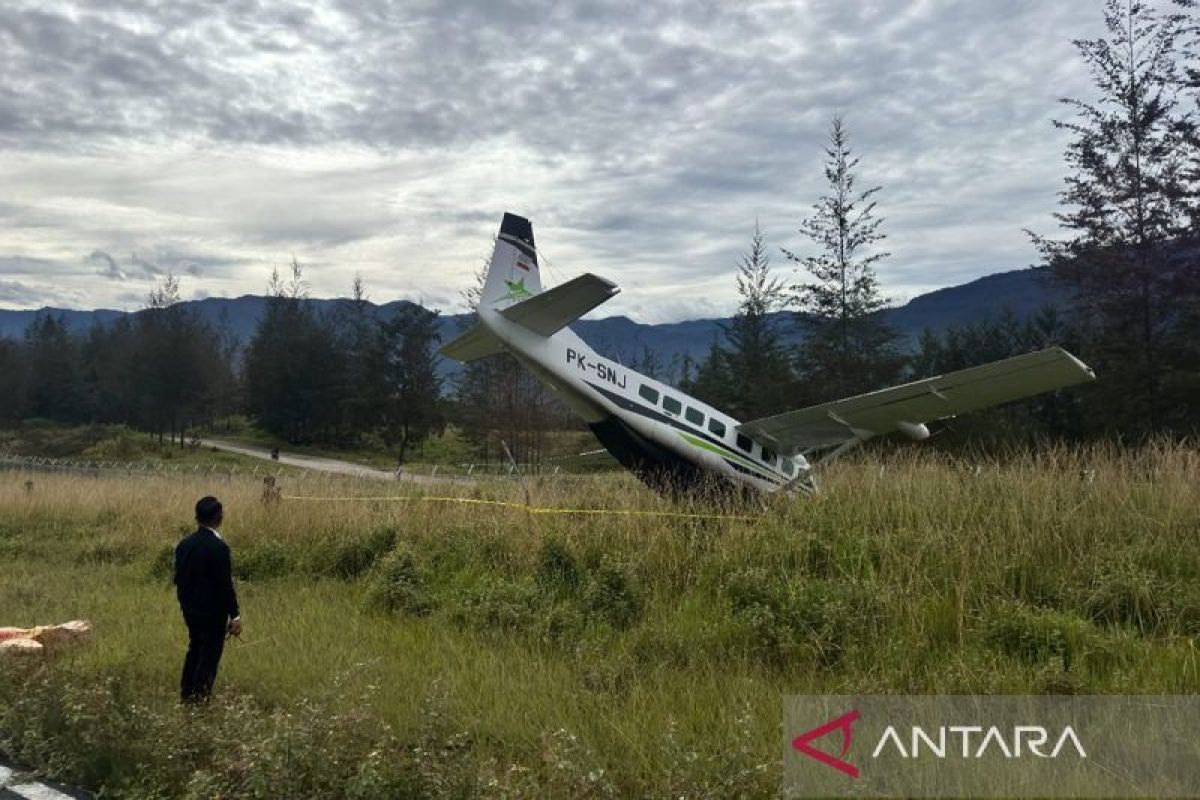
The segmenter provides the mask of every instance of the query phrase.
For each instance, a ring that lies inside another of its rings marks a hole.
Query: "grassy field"
[[[0,749],[61,779],[120,796],[398,797],[758,797],[776,793],[785,745],[781,697],[791,693],[1192,693],[1200,689],[1195,638],[1200,632],[1200,453],[1165,444],[1125,454],[1114,449],[1056,450],[986,463],[913,448],[837,465],[818,497],[740,510],[677,506],[653,496],[624,475],[532,483],[528,491],[537,507],[755,514],[754,520],[614,515],[529,514],[519,508],[375,497],[417,491],[384,483],[289,479],[285,494],[327,497],[263,506],[255,482],[161,476],[140,480],[0,473],[0,625],[28,625],[84,617],[97,624],[94,643],[43,665],[7,663],[0,672]],[[210,491],[225,501],[247,632],[226,651],[215,705],[197,714],[177,708],[174,692],[186,637],[168,581],[170,552],[198,496]],[[511,483],[459,488],[463,498],[520,500],[521,488]]]

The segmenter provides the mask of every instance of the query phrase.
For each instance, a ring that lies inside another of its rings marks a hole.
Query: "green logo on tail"
[[[497,302],[501,302],[509,300],[521,300],[532,296],[532,294],[525,286],[523,277],[517,281],[505,281],[508,290],[507,294],[499,298]]]

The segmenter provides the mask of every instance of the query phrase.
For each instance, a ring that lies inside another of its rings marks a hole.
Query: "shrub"
[[[136,459],[144,455],[149,444],[149,438],[143,435],[139,435],[123,427],[118,427],[113,429],[110,435],[83,450],[80,454],[82,458],[90,460],[116,460],[127,461]]]
[[[574,592],[579,586],[579,571],[574,557],[568,548],[556,539],[550,538],[544,541],[539,552],[536,575],[538,583],[548,590],[567,593]]]
[[[822,666],[832,666],[840,660],[844,652],[859,639],[866,638],[874,629],[879,610],[874,591],[868,586],[845,580],[833,582],[820,579],[803,579],[790,582],[780,577],[770,577],[761,569],[751,568],[733,573],[726,578],[724,589],[745,652],[763,663],[780,666],[791,660],[797,652],[803,651],[813,656]]]
[[[610,562],[604,561],[590,575],[582,598],[584,608],[588,614],[599,618],[618,628],[626,628],[633,624],[640,616],[642,611],[642,599],[625,572],[618,566]]]
[[[334,546],[327,568],[333,576],[345,579],[356,578],[368,572],[380,558],[394,547],[397,535],[394,528],[382,527],[371,530],[365,535],[338,542]]]
[[[485,577],[466,588],[459,590],[454,596],[450,614],[452,619],[463,627],[481,630],[497,630],[505,632],[530,632],[534,627],[535,620],[540,618],[541,595],[534,586],[528,583],[505,580],[493,577]]]
[[[19,676],[0,674],[0,696],[12,701],[0,707],[0,745],[15,758],[47,766],[62,780],[99,789],[103,796],[208,798],[213,797],[272,798],[276,797],[375,798],[427,796],[448,785],[471,787],[475,777],[469,763],[444,757],[445,733],[438,729],[413,742],[402,742],[385,722],[363,710],[370,703],[345,705],[299,699],[284,710],[272,711],[244,696],[218,697],[210,707],[194,712],[178,708],[173,702],[146,703],[140,691],[111,678],[102,680],[61,669],[42,670]],[[419,752],[433,756],[418,764]]]
[[[1117,633],[1106,633],[1087,620],[1069,612],[1031,607],[1022,603],[1001,603],[985,609],[981,621],[982,638],[986,644],[1025,663],[1046,665],[1061,662],[1063,672],[1070,672],[1085,666],[1093,669],[1110,670],[1127,662],[1137,647],[1130,636]]]
[[[239,548],[233,555],[232,562],[233,573],[236,579],[250,581],[278,577],[294,570],[293,557],[282,543],[270,540],[258,540],[251,546]]]
[[[369,596],[373,603],[387,610],[413,615],[426,615],[433,607],[425,578],[412,551],[406,547],[396,547],[381,560]]]

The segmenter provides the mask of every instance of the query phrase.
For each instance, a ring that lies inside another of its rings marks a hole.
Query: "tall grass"
[[[531,514],[515,508],[420,499],[446,495],[522,502],[525,492],[515,484],[415,488],[333,479],[289,479],[284,494],[319,498],[264,505],[251,481],[0,475],[0,624],[32,624],[82,616],[96,621],[95,644],[44,666],[6,664],[0,680],[0,749],[69,781],[127,796],[764,796],[776,791],[783,744],[781,696],[792,693],[1193,692],[1199,688],[1194,638],[1200,631],[1200,456],[1190,447],[1160,443],[1131,452],[1108,447],[1045,450],[989,461],[916,450],[842,462],[826,475],[820,496],[731,507],[662,500],[625,476],[529,481],[530,500],[536,507],[733,513],[753,520],[621,515]],[[185,636],[169,585],[169,556],[198,496],[212,491],[225,501],[247,632],[226,652],[215,705],[197,716],[175,707],[174,692]]]

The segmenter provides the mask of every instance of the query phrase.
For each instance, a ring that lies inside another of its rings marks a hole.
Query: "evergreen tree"
[[[293,260],[290,280],[284,281],[275,269],[268,286],[270,294],[265,312],[247,349],[245,369],[246,408],[266,430],[291,442],[322,441],[335,441],[340,411],[339,405],[345,396],[338,391],[343,384],[344,357],[338,346],[336,325],[319,315],[307,301],[307,289],[299,263]]]
[[[793,286],[798,322],[805,336],[798,353],[801,376],[811,393],[805,400],[831,399],[882,387],[896,380],[903,362],[897,345],[898,336],[879,315],[886,303],[880,292],[874,266],[889,254],[874,247],[886,237],[881,230],[882,220],[875,215],[877,186],[864,190],[857,189],[855,171],[861,160],[852,154],[844,121],[837,115],[832,120],[824,174],[830,189],[813,207],[814,214],[802,221],[798,231],[818,247],[816,255],[800,255],[784,249],[786,257],[806,269],[809,281]]]
[[[180,283],[169,272],[148,295],[146,306],[136,317],[134,359],[130,374],[137,389],[137,399],[142,425],[159,436],[160,443],[167,433],[183,447],[186,432],[199,422],[211,422],[215,415],[219,399],[232,383],[231,369],[225,361],[219,337],[213,327],[202,320],[194,310],[187,310],[180,303]],[[94,372],[101,383],[100,372],[98,367]]]
[[[108,325],[94,324],[83,344],[83,378],[87,391],[93,399],[95,419],[101,422],[137,425],[140,421],[138,417],[139,400],[136,365],[138,343],[133,317],[121,316]]]
[[[4,378],[0,383],[0,421],[9,422],[17,421],[25,417],[27,410],[26,400],[28,395],[27,378],[28,367],[25,350],[20,342],[7,338],[0,338],[0,373]]]
[[[64,422],[80,422],[88,419],[82,380],[80,350],[62,318],[46,313],[39,315],[26,331],[25,342],[27,373],[27,412],[33,416]]]
[[[1099,98],[1093,102],[1068,98],[1063,101],[1074,113],[1073,119],[1053,123],[1073,136],[1064,156],[1071,171],[1059,199],[1065,209],[1054,215],[1071,236],[1061,241],[1032,235],[1057,278],[1073,290],[1077,311],[1086,336],[1085,354],[1101,377],[1093,393],[1096,424],[1141,434],[1166,425],[1183,425],[1193,402],[1181,388],[1195,383],[1200,346],[1182,324],[1200,296],[1195,251],[1181,244],[1196,219],[1195,175],[1189,175],[1188,152],[1195,147],[1195,128],[1190,114],[1180,107],[1179,45],[1186,19],[1180,14],[1161,14],[1138,0],[1106,0],[1104,36],[1075,43],[1092,76]]]
[[[786,286],[772,274],[764,239],[757,221],[750,249],[740,260],[737,285],[740,301],[737,313],[724,330],[728,346],[728,370],[735,392],[729,406],[731,413],[742,419],[751,419],[782,412],[794,407],[796,388],[791,363],[775,324],[773,314],[787,304]]]
[[[342,423],[349,438],[354,439],[377,428],[383,416],[387,392],[385,376],[385,365],[381,362],[383,330],[372,310],[361,275],[356,275],[352,285],[352,293],[349,302],[339,307],[337,318],[340,335],[340,348],[344,354],[345,368],[343,372],[344,386],[339,390],[344,399]]]
[[[764,238],[757,222],[749,251],[740,258],[736,281],[740,300],[737,312],[731,321],[722,327],[723,341],[714,340],[693,381],[686,387],[689,392],[736,417],[747,420],[787,410],[795,405],[795,381],[787,349],[782,345],[772,314],[787,304],[787,290],[781,281],[772,275]]]
[[[441,391],[440,379],[437,374],[434,347],[439,338],[437,331],[437,313],[415,305],[408,305],[401,310],[393,320],[382,324],[383,361],[385,366],[384,381],[387,391],[383,409],[382,430],[385,442],[397,448],[398,464],[404,464],[409,451],[444,426],[439,404]]]

